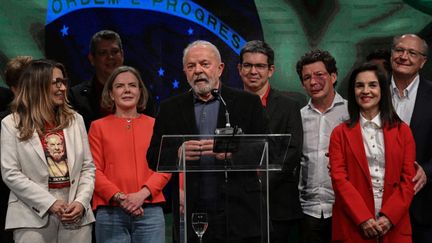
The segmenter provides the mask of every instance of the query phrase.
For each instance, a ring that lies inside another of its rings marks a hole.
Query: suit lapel
[[[196,125],[195,113],[194,108],[194,98],[191,90],[186,95],[185,94],[178,104],[178,108],[177,106],[178,111],[182,111],[182,117],[184,126],[185,125],[184,130],[185,128],[184,133],[187,134],[199,134],[198,129]]]
[[[74,154],[75,149],[74,146],[80,146],[80,144],[79,142],[75,142],[75,136],[73,127],[75,127],[73,125],[66,128],[63,131],[65,140],[67,157],[67,165],[68,163],[70,174],[71,172],[75,162],[75,152]]]
[[[367,177],[369,182],[370,182],[370,173],[365,151],[361,132],[360,124],[358,121],[357,124],[352,128],[345,127],[345,131],[348,142],[350,148],[354,155],[355,159],[362,169],[363,173]]]
[[[266,112],[268,115],[268,117],[273,117],[274,119],[275,115],[277,117],[279,113],[277,112],[279,95],[276,93],[275,93],[273,89],[270,89],[269,94],[267,100],[267,105],[265,108]]]
[[[43,161],[46,166],[47,164],[46,158],[43,147],[38,134],[36,133],[38,132],[34,132],[32,137],[31,137],[29,141],[33,148],[39,156],[42,161]]]
[[[413,111],[412,116],[410,122],[410,126],[413,132],[413,133],[417,130],[414,128],[418,127],[416,125],[418,122],[419,115],[423,114],[421,113],[424,109],[423,107],[425,103],[424,101],[428,99],[428,94],[426,93],[427,89],[428,88],[424,87],[425,81],[422,77],[420,77],[418,89]]]
[[[389,172],[392,171],[399,171],[399,169],[401,165],[395,162],[400,161],[400,156],[404,156],[398,152],[402,151],[394,148],[401,148],[399,139],[398,134],[398,129],[396,128],[389,128],[389,126],[386,126],[383,130],[384,139],[385,155],[385,161],[390,161],[394,162],[390,165],[392,166],[386,164],[385,167],[385,181],[396,181],[391,179],[391,176],[395,174]],[[397,145],[399,146],[394,146]]]

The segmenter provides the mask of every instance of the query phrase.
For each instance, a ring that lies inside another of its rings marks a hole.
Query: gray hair
[[[409,36],[410,37],[416,38],[420,40],[422,44],[422,51],[424,55],[427,55],[428,53],[428,45],[426,41],[422,38],[415,34],[409,34],[410,33],[406,34],[400,35],[394,37],[393,40],[392,47],[393,47],[398,43],[401,38]]]
[[[221,56],[219,51],[215,45],[207,41],[203,40],[196,40],[188,45],[184,50],[183,53],[183,67],[186,63],[186,56],[189,51],[192,47],[201,45],[202,46],[207,46],[211,48],[219,61],[220,63],[221,61]]]

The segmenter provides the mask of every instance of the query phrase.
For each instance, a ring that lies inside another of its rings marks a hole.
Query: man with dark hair
[[[107,111],[101,108],[100,104],[101,100],[101,96],[104,85],[111,74],[116,68],[122,66],[124,62],[124,55],[121,38],[116,32],[109,30],[102,30],[94,34],[90,42],[88,58],[91,64],[95,69],[95,74],[91,80],[83,82],[73,87],[69,91],[69,100],[74,109],[83,116],[87,130],[88,130],[92,121],[102,117],[111,113],[111,111]],[[154,117],[154,106],[151,97],[144,111],[138,111]]]
[[[88,54],[88,58],[91,64],[95,69],[95,74],[91,80],[83,82],[73,87],[69,91],[69,100],[75,110],[83,116],[87,130],[88,130],[92,121],[102,117],[110,113],[110,111],[103,110],[100,105],[102,91],[105,83],[112,72],[116,68],[123,65],[124,59],[122,44],[120,37],[116,32],[109,30],[102,30],[94,34],[90,42],[90,53]]]
[[[301,109],[301,114],[303,126],[303,155],[301,163],[301,168],[299,188],[300,192],[300,200],[304,215],[304,218],[301,224],[302,243],[326,243],[331,241],[332,225],[331,217],[334,200],[334,195],[327,167],[329,162],[327,157],[330,135],[334,127],[343,121],[348,119],[347,101],[340,96],[335,90],[334,87],[337,81],[337,72],[336,61],[328,51],[314,50],[304,54],[297,63],[296,68],[301,82],[306,92],[310,97],[309,103]]]
[[[387,49],[376,49],[367,55],[366,60],[368,62],[378,65],[387,77],[391,75],[392,70],[390,62],[390,58],[391,54],[389,50]]]
[[[271,243],[286,242],[296,242],[299,237],[299,222],[302,217],[302,210],[300,205],[298,187],[300,160],[302,145],[303,135],[299,105],[293,100],[274,88],[271,88],[269,81],[273,74],[275,69],[274,62],[274,52],[268,44],[259,40],[253,40],[245,44],[240,53],[240,62],[238,66],[239,73],[244,85],[244,90],[258,95],[265,110],[269,121],[269,128],[271,133],[276,134],[292,134],[288,153],[282,171],[269,173],[269,205],[272,230],[270,234]]]
[[[403,121],[410,125],[416,144],[416,161],[417,173],[414,179],[415,185],[414,189],[416,193],[411,204],[410,211],[412,225],[413,243],[420,243],[432,242],[432,199],[432,185],[430,181],[425,178],[432,178],[432,151],[431,147],[432,141],[432,82],[418,74],[427,60],[428,46],[423,39],[416,35],[412,34],[405,34],[400,36],[396,36],[393,40],[391,56],[392,73],[391,82],[391,91],[393,104],[397,113]],[[419,174],[424,169],[426,176]]]

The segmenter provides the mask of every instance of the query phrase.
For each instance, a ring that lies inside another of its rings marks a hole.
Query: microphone
[[[242,134],[242,129],[237,127],[233,128],[230,123],[230,116],[227,105],[225,101],[219,92],[219,90],[217,89],[212,89],[211,92],[212,95],[221,102],[225,109],[225,115],[226,123],[225,128],[218,128],[215,130],[215,134],[218,135],[235,135]]]
[[[211,92],[212,95],[222,103],[225,109],[226,127],[227,128],[231,127],[230,123],[230,119],[229,114],[226,103],[222,96],[220,94],[218,89],[212,89]]]

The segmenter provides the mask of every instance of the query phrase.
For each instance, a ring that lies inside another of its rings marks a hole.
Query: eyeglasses
[[[255,67],[255,69],[259,71],[263,71],[267,69],[268,69],[269,65],[270,64],[259,63],[255,64],[247,63],[242,63],[241,66],[243,70],[248,72],[249,71],[253,68],[251,67]]]
[[[54,85],[58,88],[61,88],[62,85],[67,86],[68,84],[68,79],[66,78],[57,78],[53,80],[52,81],[52,85]]]
[[[392,50],[396,55],[400,56],[404,54],[406,52],[408,52],[408,56],[412,58],[420,58],[418,57],[422,56],[426,57],[427,55],[421,52],[417,51],[413,49],[407,49],[400,47],[393,47]]]
[[[316,73],[308,74],[307,74],[302,77],[302,81],[304,82],[309,81],[315,76],[317,79],[321,80],[325,79],[325,77],[330,73],[326,72],[314,72]]]
[[[117,48],[113,48],[115,49],[107,50],[97,50],[95,54],[100,57],[116,56],[120,54],[121,52],[121,50]]]

